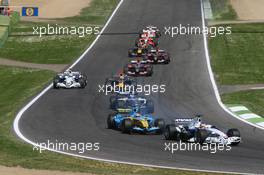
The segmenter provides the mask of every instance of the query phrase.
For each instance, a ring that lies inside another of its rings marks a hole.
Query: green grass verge
[[[64,64],[71,63],[73,60],[78,58],[85,50],[90,44],[94,40],[95,36],[93,35],[88,36],[81,38],[75,35],[67,36],[62,35],[58,36],[46,36],[42,37],[34,36],[10,36],[7,40],[4,45],[0,50],[0,57],[5,58],[21,61],[27,62],[49,64]],[[28,30],[23,28],[22,30]]]
[[[251,111],[263,117],[264,117],[264,107],[263,109],[264,103],[264,90],[255,90],[253,91],[244,91],[227,94],[222,95],[222,101],[226,104],[240,104],[245,106]]]
[[[237,19],[237,15],[234,9],[233,10],[231,3],[230,5],[230,0],[210,0],[212,10],[214,19],[217,20],[233,20]]]
[[[212,61],[212,67],[215,73],[218,82],[223,85],[246,84],[264,83],[264,34],[264,24],[231,24],[233,34],[229,35],[221,35],[214,38],[209,38],[209,45],[210,53]]]
[[[0,66],[0,75],[1,83],[0,90],[1,92],[0,97],[0,164],[6,166],[20,166],[26,168],[42,169],[67,171],[82,172],[86,172],[96,174],[119,175],[138,175],[142,174],[147,175],[159,175],[161,174],[166,175],[183,174],[187,175],[198,174],[194,172],[162,169],[142,167],[100,162],[99,161],[85,160],[50,152],[46,152],[40,153],[33,150],[32,146],[20,142],[12,133],[11,128],[16,112],[30,97],[38,92],[43,86],[49,82],[54,74],[53,72],[33,69],[27,69],[7,67]],[[212,174],[210,173],[198,173],[201,174]]]
[[[7,40],[4,45],[0,50],[0,57],[5,58],[21,61],[28,62],[48,64],[67,64],[78,58],[91,43],[95,39],[95,35],[87,35],[84,37],[79,37],[76,35],[62,35],[46,36],[40,37],[36,35],[32,36],[33,30],[32,26],[47,26],[48,22],[44,23],[44,22],[39,23],[29,22],[19,22],[17,25],[13,25],[11,35]],[[61,19],[51,22],[54,26],[57,22],[62,26],[84,26],[103,25],[119,1],[117,0],[93,0],[88,8],[84,8],[79,16]],[[18,18],[14,18],[14,24],[16,19]]]

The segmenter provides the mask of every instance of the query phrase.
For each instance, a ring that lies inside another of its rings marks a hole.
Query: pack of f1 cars
[[[152,134],[162,134],[163,131],[165,126],[165,121],[162,119],[154,119],[152,115],[150,114],[142,114],[138,112],[134,109],[131,113],[127,114],[116,113],[114,114],[110,114],[107,119],[107,125],[109,129],[121,130],[123,133],[127,133],[129,134],[133,133]]]
[[[132,112],[132,110],[136,108],[139,109],[140,113],[143,114],[149,114],[154,112],[154,104],[152,100],[143,96],[136,95],[131,93],[132,94],[126,95],[124,95],[118,94],[110,97],[110,107],[113,111],[114,110],[119,113],[128,113]]]
[[[164,132],[165,126],[165,121],[162,119],[156,119],[151,115],[154,111],[154,106],[153,101],[137,94],[131,94],[131,90],[129,93],[116,93],[110,97],[110,108],[116,112],[109,115],[107,119],[107,125],[109,129],[121,130],[124,133],[134,133],[153,134],[160,134]],[[158,47],[158,39],[161,35],[161,34],[157,27],[152,26],[148,26],[140,32],[139,36],[136,40],[135,45],[137,47],[128,50],[128,56],[133,58],[135,57],[138,59],[134,59],[124,66],[123,69],[124,76],[107,79],[105,85],[108,86],[115,86],[119,89],[127,85],[134,85],[137,87],[136,81],[131,81],[131,76],[151,76],[153,73],[153,65],[149,63],[169,63],[169,55],[165,53],[165,51],[155,49],[155,51],[152,50]]]
[[[87,84],[87,80],[85,76],[79,72],[75,71],[77,72],[71,71],[70,69],[62,73],[57,74],[53,80],[53,86],[55,89],[62,88],[68,88],[66,89],[75,88],[85,88],[85,87]]]
[[[154,64],[169,64],[170,62],[170,55],[166,52],[164,51],[166,50],[156,49],[151,49],[146,55],[145,53],[145,57],[144,57],[147,62]]]
[[[180,119],[175,119],[175,124],[167,125],[164,133],[165,139],[170,140],[180,140],[186,142],[193,142],[203,144],[203,143],[212,144],[212,143],[216,144],[233,145],[237,145],[241,142],[241,138],[240,133],[238,129],[230,129],[225,133],[214,126],[202,123],[200,116],[199,116],[192,119],[188,119],[184,118]]]
[[[125,74],[121,73],[120,75],[116,76],[112,76],[111,78],[107,78],[105,82],[105,87],[106,87],[108,92],[111,92],[119,94],[129,94],[131,93],[131,89],[133,90],[137,86],[137,82],[135,78],[130,77]]]
[[[124,73],[129,76],[151,76],[153,73],[153,66],[151,65],[146,61],[141,59],[136,59],[138,60],[133,60],[128,64],[124,67]]]

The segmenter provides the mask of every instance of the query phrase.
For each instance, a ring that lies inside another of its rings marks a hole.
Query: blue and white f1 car
[[[167,125],[164,133],[165,137],[165,139],[170,140],[180,140],[186,142],[194,142],[202,144],[205,143],[212,144],[212,143],[228,145],[237,145],[241,142],[241,138],[240,133],[238,129],[230,129],[225,133],[218,129],[214,126],[202,123],[200,116],[195,118],[191,119],[175,119],[175,124]]]
[[[139,109],[141,114],[149,114],[154,112],[154,104],[152,100],[145,97],[132,94],[126,95],[116,94],[118,95],[111,96],[110,99],[110,107],[111,109],[116,111],[119,113],[128,113],[132,112],[132,110],[136,108]]]
[[[75,88],[85,88],[86,84],[87,86],[87,81],[86,77],[79,72],[74,72],[69,69],[62,73],[59,73],[53,80],[53,86],[55,89],[62,88],[68,88],[66,89]]]
[[[112,114],[109,115],[107,121],[107,125],[109,129],[113,129],[120,130],[124,133],[128,133],[129,134],[134,133],[151,134],[161,134],[163,131],[165,127],[165,121],[162,119],[154,119],[152,115],[150,114],[144,114],[144,115],[133,110],[134,111],[128,114],[122,114],[118,113]]]

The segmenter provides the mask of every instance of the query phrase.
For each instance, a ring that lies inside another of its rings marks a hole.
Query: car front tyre
[[[133,123],[132,125],[132,120],[128,119],[124,119],[122,122],[121,127],[122,132],[124,133],[131,134],[132,130]]]
[[[229,129],[226,134],[227,134],[228,137],[241,137],[240,132],[238,129],[234,128],[230,129]],[[241,142],[235,142],[230,145],[234,146],[237,145]]]

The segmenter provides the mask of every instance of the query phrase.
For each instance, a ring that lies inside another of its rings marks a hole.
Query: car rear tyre
[[[196,137],[195,135],[196,139],[195,137],[197,143],[203,144],[208,136],[208,132],[207,131],[203,129],[199,129],[196,133]]]
[[[166,140],[179,140],[179,134],[177,130],[176,129],[175,125],[167,125],[165,129],[164,134]]]
[[[110,129],[114,129],[115,128],[115,124],[114,120],[115,114],[109,114],[107,120],[107,128]]]
[[[82,78],[80,79],[79,80],[80,86],[81,88],[85,88],[86,84],[86,80]]]
[[[170,62],[170,58],[169,57],[165,60],[165,64],[169,64]]]
[[[58,89],[60,88],[56,85],[60,82],[59,81],[58,79],[54,79],[53,82],[53,87],[54,89]]]
[[[152,76],[153,72],[153,68],[151,67],[147,67],[148,76]]]

